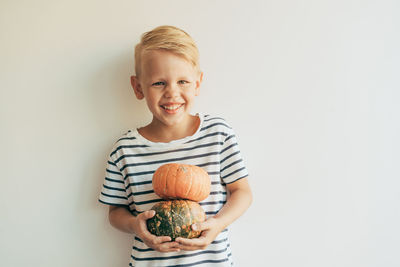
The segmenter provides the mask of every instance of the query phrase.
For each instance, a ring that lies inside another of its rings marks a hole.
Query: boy
[[[152,121],[144,127],[127,132],[114,146],[108,160],[105,182],[98,201],[109,205],[109,220],[114,227],[122,231],[135,235],[129,266],[232,266],[232,261],[227,226],[244,213],[251,203],[252,197],[247,178],[248,174],[241,157],[233,130],[223,119],[201,114],[191,115],[190,110],[199,91],[203,75],[199,67],[198,50],[192,38],[182,30],[171,26],[160,26],[142,36],[141,42],[135,47],[135,75],[130,78],[137,99],[145,99],[148,107],[153,116]],[[192,225],[193,230],[202,230],[202,235],[195,239],[178,238],[172,242],[170,237],[157,237],[148,232],[145,221],[155,215],[150,209],[159,199],[152,189],[152,175],[158,167],[169,162],[177,162],[196,165],[207,171],[211,179],[211,192],[208,198],[200,203],[208,216],[205,222]]]

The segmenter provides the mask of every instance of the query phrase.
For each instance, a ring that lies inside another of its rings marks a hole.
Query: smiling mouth
[[[170,105],[161,105],[162,108],[168,112],[174,112],[178,110],[178,109],[184,105],[185,104],[172,104]]]

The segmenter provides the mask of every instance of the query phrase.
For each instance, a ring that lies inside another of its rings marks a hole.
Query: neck
[[[199,126],[200,122],[199,118],[196,116],[189,116],[185,123],[178,125],[174,125],[170,126],[161,124],[157,121],[153,119],[151,123],[144,127],[138,130],[141,135],[150,141],[155,142],[169,142],[174,140],[178,140],[194,134],[197,130]]]

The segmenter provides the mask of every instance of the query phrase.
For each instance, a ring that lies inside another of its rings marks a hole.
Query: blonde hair
[[[196,70],[200,72],[199,59],[199,52],[197,47],[194,41],[191,36],[184,31],[176,27],[172,26],[160,26],[148,32],[146,32],[142,35],[140,43],[137,44],[135,48],[135,68],[136,76],[140,76],[141,60],[142,56],[144,52],[152,50],[165,50],[175,54],[181,56],[188,61],[194,66]]]

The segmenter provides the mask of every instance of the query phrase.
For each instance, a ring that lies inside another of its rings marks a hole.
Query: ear
[[[135,94],[137,98],[138,99],[140,100],[144,98],[144,94],[138,78],[137,76],[131,76],[131,84],[133,88]]]
[[[196,81],[195,95],[197,95],[195,96],[199,95],[200,91],[200,87],[203,79],[203,72],[200,72],[199,77]]]

